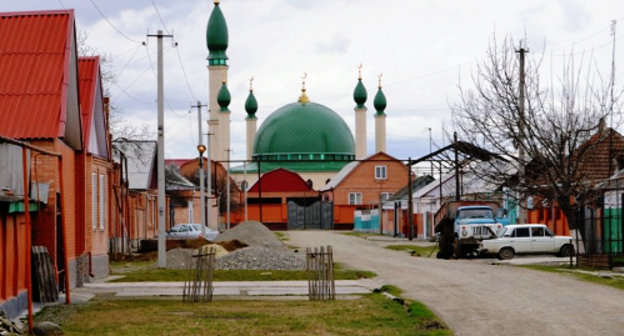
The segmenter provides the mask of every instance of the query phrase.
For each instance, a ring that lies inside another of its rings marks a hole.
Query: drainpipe
[[[63,171],[62,156],[58,156],[59,182],[59,190],[61,196],[59,202],[60,202],[62,227],[62,236],[64,252],[65,276],[66,304],[71,304],[70,287],[69,268],[68,264],[67,237],[67,233],[66,220],[64,196],[63,177]]]
[[[34,324],[33,317],[33,307],[32,284],[31,246],[32,244],[32,231],[31,220],[29,210],[29,197],[28,193],[29,189],[27,148],[22,147],[22,166],[23,172],[24,194],[24,206],[26,226],[26,232],[27,236],[26,243],[26,270],[27,280],[26,278],[27,288],[28,322],[29,332],[32,332]]]

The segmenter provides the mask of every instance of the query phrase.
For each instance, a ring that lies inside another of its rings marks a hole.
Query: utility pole
[[[230,165],[230,159],[232,150],[228,148],[229,149],[223,150],[228,153],[227,156],[228,159],[226,163],[226,225],[228,231],[230,228],[230,205],[231,201],[230,194],[230,171],[229,173]]]
[[[454,132],[454,154],[455,176],[455,201],[459,201],[461,196],[460,193],[460,183],[459,174],[460,172],[458,158],[458,147],[457,132]]]
[[[163,56],[163,38],[174,38],[171,34],[163,35],[162,30],[158,30],[156,35],[148,34],[147,37],[157,37],[157,93],[158,97],[157,101],[158,121],[158,149],[157,153],[158,159],[157,165],[158,169],[157,173],[158,193],[158,267],[162,268],[166,268],[166,248],[165,225],[165,187],[164,132],[164,91]]]
[[[518,125],[519,131],[518,129],[519,138],[518,142],[519,160],[519,165],[518,170],[519,174],[520,186],[524,185],[526,178],[525,173],[525,165],[526,167],[525,158],[524,140],[525,122],[525,54],[529,51],[520,44],[520,48],[515,52],[519,53],[519,112],[520,116]],[[526,223],[527,217],[526,210],[523,206],[522,201],[525,197],[525,195],[520,194],[518,198],[519,207],[518,208],[518,223]]]
[[[206,150],[206,148],[203,144],[202,124],[201,111],[201,107],[207,105],[202,105],[198,100],[197,105],[191,106],[191,108],[197,108],[198,122],[198,146],[197,146],[199,154],[199,168],[200,190],[200,209],[201,233],[204,237],[206,233],[206,211],[204,182],[204,173],[203,154]]]

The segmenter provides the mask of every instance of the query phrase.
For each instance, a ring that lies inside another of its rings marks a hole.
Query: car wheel
[[[568,244],[562,246],[559,255],[562,257],[568,257],[574,254],[574,249],[572,245]]]
[[[508,248],[508,247],[500,250],[498,254],[498,259],[503,260],[508,260],[513,258],[515,254],[514,250],[512,248]]]

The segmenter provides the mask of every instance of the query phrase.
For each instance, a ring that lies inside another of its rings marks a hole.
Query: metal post
[[[262,191],[261,172],[261,156],[258,156],[257,166],[258,168],[258,173],[257,171],[258,176],[258,180],[259,206],[259,220],[262,224],[263,217],[262,206]]]
[[[198,101],[196,106],[198,110],[198,135],[199,167],[200,191],[200,209],[201,213],[200,217],[201,223],[201,233],[205,238],[206,232],[206,214],[205,193],[204,186],[205,182],[204,179],[203,158],[203,154],[205,149],[204,145],[203,147],[202,132],[201,105],[202,104]]]
[[[226,170],[226,216],[227,230],[231,229],[230,228],[230,201],[231,203],[230,194],[230,171],[229,173],[230,166],[230,162],[229,158],[230,158],[231,151],[228,147],[227,151],[228,155],[227,154]]]
[[[428,128],[429,134],[429,154],[433,153],[432,152],[432,131],[431,127]],[[434,172],[434,166],[433,161],[430,161],[431,167],[431,175],[433,178]]]
[[[409,218],[408,216],[409,222],[409,241],[413,240],[413,195],[412,186],[411,169],[412,163],[411,156],[408,160],[408,208]]]
[[[213,204],[212,197],[212,184],[211,179],[212,181],[211,170],[212,165],[211,154],[210,137],[211,133],[207,133],[207,137],[207,185],[208,199],[209,201],[207,205],[207,220],[208,226],[215,228],[211,226],[212,216]],[[218,231],[218,226],[216,228]]]
[[[247,194],[248,184],[247,175],[247,171],[246,167],[247,161],[244,161],[244,206],[245,218],[245,222],[249,221],[248,220],[248,209]]]
[[[459,170],[458,153],[458,149],[457,132],[454,132],[454,154],[455,176],[455,200],[458,201],[460,200],[460,187]]]

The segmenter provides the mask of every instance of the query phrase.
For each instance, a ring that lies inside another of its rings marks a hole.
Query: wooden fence
[[[216,257],[216,248],[213,246],[204,246],[199,249],[197,254],[189,257],[188,266],[188,277],[184,284],[183,293],[183,302],[208,302],[212,301],[213,293],[213,280]]]
[[[306,248],[306,269],[309,273],[308,284],[310,301],[325,300],[335,300],[335,284],[333,262],[333,251],[331,246],[316,248]]]

